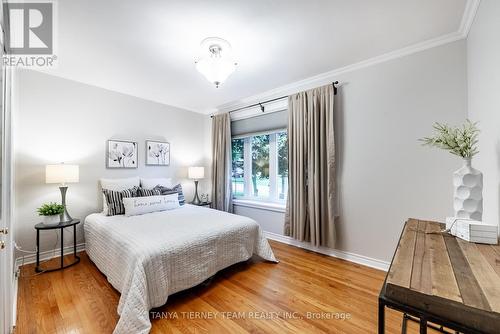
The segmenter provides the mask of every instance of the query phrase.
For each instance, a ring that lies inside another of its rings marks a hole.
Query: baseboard
[[[293,246],[305,249],[316,252],[322,254],[334,257],[348,261],[384,271],[388,271],[390,264],[389,262],[376,259],[357,254],[352,253],[333,249],[325,247],[316,247],[306,242],[302,242],[294,239],[290,237],[270,232],[264,232],[264,235],[269,239],[273,240]]]
[[[29,254],[24,256],[24,262],[23,260],[23,256],[16,258],[15,263],[15,272],[17,272],[21,265],[31,264],[36,262],[36,253],[32,253],[34,254]],[[40,252],[40,262],[52,259],[60,256],[60,248],[56,248],[56,249]],[[73,245],[64,247],[64,256],[68,255],[73,254]],[[82,244],[77,244],[77,252],[85,251],[85,243],[80,243]]]
[[[287,244],[297,247],[309,250],[326,255],[331,256],[377,269],[388,271],[390,264],[390,262],[372,258],[357,254],[329,248],[325,247],[316,247],[306,242],[302,242],[289,237],[274,233],[265,231],[264,234],[267,238]],[[60,257],[60,252],[59,248],[54,250],[45,251],[40,253],[40,261],[45,261],[55,257]],[[24,257],[24,263],[21,258],[16,258],[16,272],[22,264],[29,264],[36,262],[36,254],[30,254]],[[73,246],[66,246],[64,250],[65,255],[72,254],[73,250]],[[77,252],[85,251],[85,243],[77,244]]]

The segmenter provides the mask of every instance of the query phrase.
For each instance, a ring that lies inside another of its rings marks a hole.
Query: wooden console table
[[[406,223],[379,297],[379,334],[384,333],[385,321],[385,306],[405,313],[404,328],[407,314],[420,319],[420,333],[427,333],[427,327],[429,322],[463,333],[500,333],[500,246],[469,243],[445,233],[439,233],[444,228],[444,224],[413,219],[409,219]]]

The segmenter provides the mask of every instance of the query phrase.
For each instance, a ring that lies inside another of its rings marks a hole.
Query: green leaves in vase
[[[465,120],[467,122],[460,127],[452,127],[446,124],[443,124],[436,122],[433,127],[435,131],[435,135],[431,137],[426,137],[419,139],[423,144],[425,146],[430,146],[446,150],[452,154],[465,158],[470,159],[479,152],[477,146],[478,140],[477,138],[480,131],[477,127],[477,123],[473,123],[469,120]]]

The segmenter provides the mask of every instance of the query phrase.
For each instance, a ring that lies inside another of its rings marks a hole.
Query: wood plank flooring
[[[268,263],[256,258],[233,266],[217,274],[209,281],[195,288],[170,296],[166,305],[151,311],[152,333],[364,333],[377,333],[377,298],[385,276],[384,272],[276,242],[270,243],[280,264]],[[105,277],[89,259],[85,253],[81,253],[82,262],[63,271],[34,275],[34,265],[27,265],[22,268],[19,283],[16,333],[111,333],[118,319],[116,309],[120,295],[107,281]],[[402,315],[387,309],[387,333],[400,333]],[[418,327],[410,321],[408,333],[418,333]]]

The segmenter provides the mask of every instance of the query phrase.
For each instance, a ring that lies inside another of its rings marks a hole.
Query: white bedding
[[[106,275],[108,280],[121,294],[118,309],[120,318],[113,333],[148,333],[150,329],[149,310],[165,304],[169,295],[197,285],[221,270],[231,265],[249,259],[253,253],[267,260],[277,262],[267,240],[263,235],[258,224],[249,218],[197,206],[186,205],[178,209],[129,217],[121,216],[106,216],[101,213],[92,214],[86,217],[84,227],[87,253],[96,266]]]

